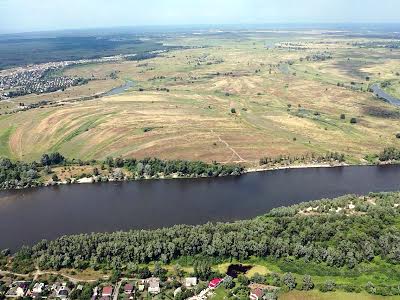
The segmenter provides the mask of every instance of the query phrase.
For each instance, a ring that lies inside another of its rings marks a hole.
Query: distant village
[[[32,65],[5,70],[0,72],[0,100],[5,100],[16,97],[25,95],[47,93],[66,89],[72,86],[82,85],[87,83],[88,79],[54,75],[55,72],[67,67],[75,65],[93,63],[100,63],[123,60],[136,55],[134,54],[131,55],[122,55],[106,57],[95,59],[86,59],[73,61],[51,62],[42,64]]]

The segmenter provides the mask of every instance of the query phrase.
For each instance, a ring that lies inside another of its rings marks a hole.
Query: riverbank
[[[263,167],[253,168],[249,168],[245,170],[245,173],[264,172],[280,170],[293,169],[300,169],[321,168],[333,168],[337,167],[356,166],[368,166],[368,164],[352,164],[354,165],[343,163],[333,164],[323,163],[320,163],[316,164],[305,164],[293,165],[279,166]]]
[[[148,180],[125,182],[111,182],[107,183],[62,185],[20,190],[9,190],[0,192],[0,228],[11,228],[3,232],[0,241],[0,248],[15,249],[25,244],[31,245],[44,238],[50,240],[63,235],[96,232],[106,232],[135,229],[153,229],[180,224],[200,225],[209,222],[226,222],[252,218],[278,207],[291,205],[315,199],[339,197],[348,194],[366,195],[371,192],[386,191],[395,191],[400,189],[398,178],[400,166],[371,166],[355,167],[349,166],[342,168],[316,168],[294,169],[247,173],[241,176],[230,176],[215,178],[194,178],[182,180]]]
[[[371,193],[367,197],[361,196],[349,195],[334,199],[323,199],[275,209],[266,214],[244,221],[188,226],[181,225],[154,230],[133,230],[108,233],[95,233],[66,236],[52,241],[43,241],[35,247],[22,248],[20,252],[12,256],[7,252],[0,252],[0,269],[19,274],[27,274],[39,270],[51,273],[66,267],[75,277],[77,270],[91,270],[89,266],[101,271],[101,276],[111,272],[114,283],[128,275],[140,279],[142,273],[146,274],[144,278],[163,275],[164,280],[176,275],[176,269],[180,270],[180,277],[189,276],[196,276],[204,281],[213,278],[226,278],[230,266],[240,264],[248,266],[242,275],[246,278],[232,278],[233,284],[220,286],[215,292],[226,295],[239,286],[246,287],[251,282],[279,288],[280,294],[292,290],[318,290],[322,292],[330,292],[339,291],[353,293],[367,293],[381,295],[399,295],[398,284],[400,273],[398,266],[399,258],[396,254],[398,235],[397,226],[399,219],[400,193]],[[316,213],[297,218],[305,207],[317,207]],[[115,257],[120,263],[116,266],[109,259],[111,245]],[[337,208],[350,207],[355,213],[345,214]],[[296,238],[309,236],[310,227],[313,233],[312,239]],[[371,226],[375,226],[376,230],[371,232]],[[383,238],[389,242],[382,244]],[[344,242],[347,249],[341,248]],[[58,258],[67,256],[68,260]],[[153,213],[153,219],[158,218]],[[160,247],[154,248],[154,243]]]
[[[112,176],[94,176],[78,178],[74,178],[67,180],[55,181],[49,177],[46,181],[37,184],[33,186],[29,186],[10,188],[6,188],[0,189],[4,191],[11,190],[18,190],[30,188],[34,188],[47,187],[60,185],[91,184],[113,182],[115,183],[149,181],[166,180],[205,179],[227,177],[237,177],[246,174],[268,172],[283,170],[290,170],[294,169],[296,170],[340,168],[345,167],[360,167],[375,166],[398,165],[400,162],[394,161],[392,162],[368,163],[360,164],[338,163],[328,163],[300,164],[277,166],[243,168],[243,171],[237,174],[222,175],[216,176],[208,176],[204,175],[196,176],[186,176],[178,174],[178,173],[166,176],[161,174],[158,174],[154,176],[144,176],[132,178],[133,177],[116,178]]]

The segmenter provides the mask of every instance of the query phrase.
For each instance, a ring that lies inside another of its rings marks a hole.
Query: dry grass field
[[[0,103],[0,113],[21,102],[32,103],[45,99],[60,102],[63,106],[53,106],[0,116],[0,155],[23,160],[37,159],[43,152],[58,151],[71,158],[102,159],[109,155],[140,158],[151,156],[167,159],[177,158],[224,162],[237,162],[254,166],[262,156],[299,155],[310,152],[323,153],[334,151],[346,153],[350,162],[361,162],[365,155],[377,152],[388,146],[400,146],[395,134],[400,131],[400,110],[376,98],[366,90],[370,83],[396,79],[396,72],[400,70],[400,50],[361,48],[352,45],[353,40],[313,33],[301,33],[271,37],[268,33],[239,33],[230,35],[189,35],[178,38],[166,38],[166,43],[177,45],[202,46],[197,48],[172,51],[155,58],[138,62],[132,61],[87,65],[64,70],[67,75],[96,79],[83,86],[70,88],[63,92],[16,98],[7,103]],[[105,92],[127,80],[135,81],[134,87],[122,94],[79,102],[69,100]],[[325,60],[305,58],[322,55],[332,56]],[[110,79],[111,72],[117,73],[118,79]],[[350,124],[350,118],[357,118],[357,124]]]

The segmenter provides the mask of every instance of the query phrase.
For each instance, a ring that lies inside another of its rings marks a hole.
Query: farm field
[[[400,50],[356,46],[372,39],[350,38],[340,33],[304,32],[280,33],[239,31],[234,33],[169,35],[163,41],[166,45],[183,46],[187,48],[163,53],[157,57],[140,61],[126,61],[69,67],[63,71],[64,75],[94,79],[87,84],[48,94],[23,96],[0,102],[0,155],[27,161],[39,158],[42,153],[57,151],[70,158],[91,159],[103,159],[108,156],[135,157],[158,157],[164,159],[182,159],[238,163],[250,166],[257,165],[260,158],[283,155],[300,156],[310,153],[323,154],[329,152],[345,153],[349,163],[362,163],[366,155],[379,152],[386,147],[400,145],[396,135],[400,129],[400,109],[376,98],[368,89],[369,84],[393,81],[389,91],[397,97]],[[121,85],[127,80],[134,81],[134,86],[122,94],[85,101],[78,101],[80,97],[100,94]],[[7,115],[21,103],[36,103],[45,100],[53,101],[57,104]]]

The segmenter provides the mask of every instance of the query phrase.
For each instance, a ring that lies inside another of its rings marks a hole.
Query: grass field
[[[381,299],[390,300],[399,300],[400,296],[390,296],[386,297],[382,296],[372,295],[365,293],[361,293],[357,294],[353,293],[338,292],[322,293],[318,291],[306,292],[298,291],[294,291],[289,293],[284,294],[279,297],[280,300],[383,300]]]
[[[21,102],[32,103],[46,99],[59,102],[64,106],[53,106],[0,116],[0,155],[23,160],[37,159],[43,152],[58,151],[71,158],[101,159],[107,156],[139,157],[154,156],[166,159],[198,159],[206,161],[233,162],[255,165],[262,156],[278,156],[282,154],[301,155],[310,152],[322,153],[333,151],[346,153],[350,162],[361,162],[366,154],[375,153],[388,146],[400,146],[400,142],[395,136],[400,127],[400,110],[375,98],[367,90],[369,83],[396,79],[396,70],[400,70],[399,50],[354,47],[349,39],[319,34],[299,33],[276,38],[264,33],[238,33],[234,35],[188,35],[181,37],[165,37],[167,44],[185,46],[203,46],[199,48],[171,51],[151,60],[87,65],[64,70],[67,75],[96,79],[87,85],[70,88],[63,92],[15,98],[10,102],[0,103],[0,112],[8,111]],[[68,101],[83,95],[87,96],[106,91],[121,84],[126,80],[133,80],[136,86],[124,94],[81,102]],[[333,58],[322,61],[304,58],[317,56],[322,53]],[[299,51],[289,43],[296,43],[302,46]],[[118,75],[118,79],[109,78],[112,71]],[[350,118],[357,118],[357,124],[350,124]]]

